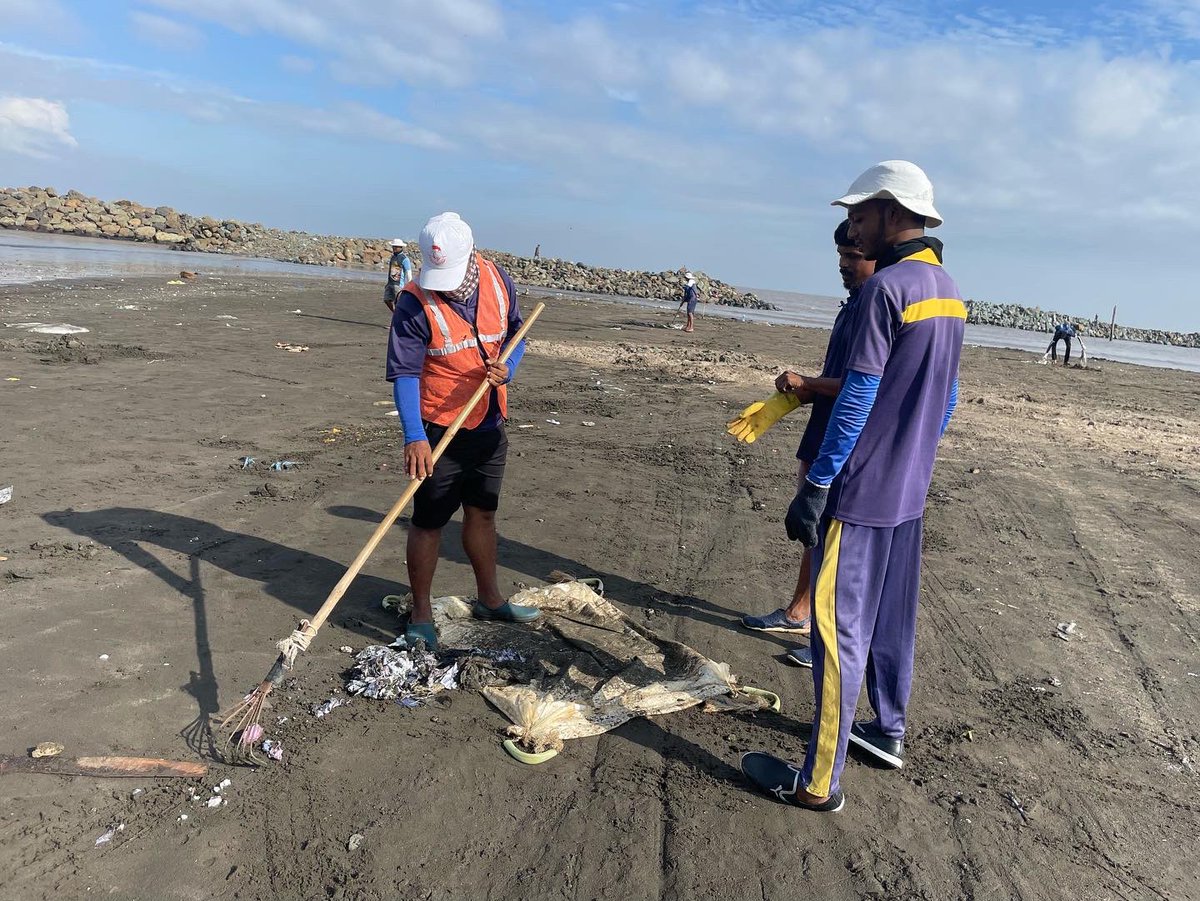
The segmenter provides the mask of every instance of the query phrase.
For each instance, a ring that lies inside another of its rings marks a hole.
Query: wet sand
[[[284,762],[253,770],[214,765],[200,795],[228,776],[224,807],[191,801],[183,783],[0,776],[0,899],[788,898],[1200,899],[1195,853],[1200,666],[1200,375],[1109,363],[1087,370],[1037,366],[1031,353],[965,349],[960,410],[944,441],[929,503],[917,663],[905,770],[885,772],[853,756],[842,779],[849,803],[841,816],[805,815],[749,791],[735,768],[740,751],[760,748],[798,758],[812,711],[811,675],[781,662],[788,639],[738,630],[739,614],[778,607],[793,586],[797,548],[782,537],[802,419],[795,416],[752,447],[735,446],[722,429],[735,410],[767,393],[778,367],[816,368],[827,333],[701,318],[694,336],[668,329],[669,314],[556,298],[542,319],[511,396],[510,461],[501,516],[502,585],[539,581],[556,569],[601,577],[616,604],[784,698],[784,715],[720,716],[693,710],[573,742],[550,764],[525,768],[499,750],[503,718],[467,691],[415,711],[359,699],[318,721],[307,710],[341,687],[350,659],[337,648],[390,640],[398,628],[378,600],[405,590],[402,520],[278,695],[267,723],[286,748]],[[375,285],[232,276],[169,286],[155,279],[0,288],[0,322],[66,321],[91,328],[80,345],[0,328],[1,486],[15,485],[0,514],[0,690],[5,754],[57,739],[73,754],[129,753],[197,760],[207,750],[203,723],[264,676],[277,641],[317,606],[401,489],[399,432],[382,376],[386,318]],[[434,591],[466,595],[473,585],[452,523]],[[300,461],[287,473],[240,469],[242,456]],[[1078,623],[1071,642],[1054,637],[1060,621]],[[121,822],[126,828],[99,848],[95,838]],[[309,345],[308,353],[288,354],[276,342]]]

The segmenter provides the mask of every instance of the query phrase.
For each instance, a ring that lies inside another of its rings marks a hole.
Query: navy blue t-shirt
[[[859,289],[855,288],[841,305],[831,330],[821,377],[826,378],[843,378],[852,338],[854,334],[859,294]],[[797,459],[811,466],[818,454],[837,398],[820,395],[812,402],[809,420],[796,455]]]

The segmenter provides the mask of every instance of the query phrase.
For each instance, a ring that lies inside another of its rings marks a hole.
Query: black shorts
[[[431,476],[424,481],[415,496],[412,524],[418,528],[435,529],[443,528],[460,506],[469,506],[488,511],[497,510],[509,443],[502,424],[499,428],[482,431],[459,431],[437,463]],[[435,446],[446,432],[446,427],[425,423],[425,430],[431,446]]]

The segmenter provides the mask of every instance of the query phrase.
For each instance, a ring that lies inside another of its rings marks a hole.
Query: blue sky
[[[0,185],[39,184],[322,233],[412,237],[429,214],[453,208],[473,223],[480,245],[527,253],[539,242],[547,255],[624,268],[699,268],[743,286],[838,294],[831,235],[839,214],[827,205],[862,169],[883,158],[911,158],[929,171],[946,224],[947,265],[969,298],[1030,304],[1106,318],[1114,303],[1128,323],[1200,331],[1200,305],[1187,290],[1200,196],[1200,0],[1131,0],[1118,4],[926,0],[919,18],[906,2],[686,2],[411,0],[0,0]]]

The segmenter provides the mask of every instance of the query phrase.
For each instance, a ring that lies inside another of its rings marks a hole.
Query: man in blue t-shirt
[[[790,804],[823,812],[839,811],[846,801],[838,784],[849,742],[880,763],[896,769],[903,765],[906,710],[911,691],[924,507],[938,445],[956,403],[958,366],[967,311],[955,282],[942,268],[942,243],[924,233],[943,222],[933,204],[933,188],[923,170],[908,161],[891,160],[867,169],[834,204],[849,208],[850,233],[867,259],[876,260],[876,273],[862,285],[855,332],[847,358],[845,376],[818,454],[784,521],[789,538],[815,548],[812,649],[816,713],[805,760],[801,766],[758,751],[742,757],[742,771],[757,787]],[[874,719],[866,723],[853,720],[864,676]]]
[[[684,276],[685,283],[683,293],[677,312],[683,309],[686,304],[687,316],[686,326],[682,331],[690,333],[694,331],[694,314],[699,298],[699,294],[696,282],[693,275],[690,271],[685,271]]]
[[[804,376],[791,371],[780,374],[774,384],[778,391],[795,394],[802,403],[812,403],[811,413],[796,455],[799,462],[798,485],[802,485],[819,450],[840,387],[853,334],[860,287],[874,272],[875,262],[866,259],[849,237],[849,221],[844,219],[835,230],[834,237],[843,287],[850,291],[847,299],[841,304],[830,333],[822,371],[818,377]],[[751,630],[809,635],[811,623],[811,549],[805,548],[802,554],[798,579],[790,604],[761,616],[744,616],[741,621],[744,627]],[[788,662],[803,666],[812,666],[808,647],[790,649],[786,656]]]

